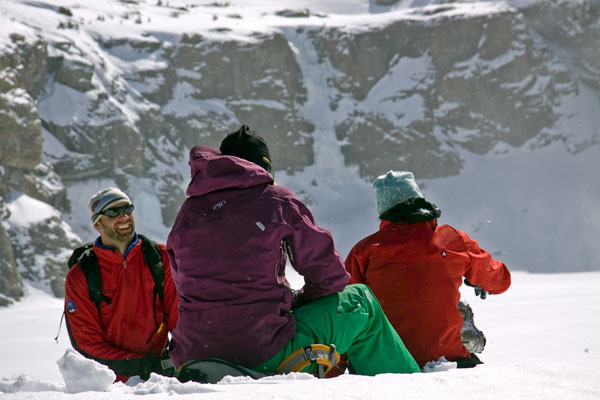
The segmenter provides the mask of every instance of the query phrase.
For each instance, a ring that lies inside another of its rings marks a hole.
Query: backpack
[[[75,264],[79,264],[86,278],[90,298],[99,310],[102,302],[111,303],[111,299],[102,294],[102,283],[100,271],[97,258],[93,250],[93,242],[88,242],[74,250],[68,261],[68,266],[70,270]],[[145,263],[148,265],[154,282],[153,301],[153,308],[155,312],[157,295],[163,302],[164,298],[164,267],[159,249],[157,243],[138,233],[138,237],[142,240],[142,250]]]

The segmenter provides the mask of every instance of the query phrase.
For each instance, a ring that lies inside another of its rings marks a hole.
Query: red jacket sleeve
[[[504,292],[510,287],[511,281],[511,275],[504,263],[493,259],[491,255],[486,251],[480,248],[477,242],[469,237],[466,233],[457,230],[463,241],[471,262],[466,271],[464,276],[471,284],[479,286],[492,294],[499,294]]]

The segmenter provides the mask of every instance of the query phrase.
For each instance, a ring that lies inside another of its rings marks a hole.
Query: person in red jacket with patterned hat
[[[461,340],[462,316],[457,306],[460,299],[459,289],[464,277],[468,283],[492,294],[500,294],[507,290],[511,283],[510,273],[503,263],[494,259],[465,233],[448,225],[438,225],[437,221],[441,214],[439,208],[426,200],[417,185],[411,172],[390,171],[375,180],[373,184],[380,223],[380,230],[358,242],[349,253],[345,262],[346,268],[351,275],[350,283],[366,283],[379,300],[386,315],[421,368],[430,361],[437,361],[443,356],[449,361],[456,361],[459,367],[472,367],[482,362],[465,348]]]
[[[125,381],[131,376],[138,376],[147,380],[152,372],[168,376],[175,375],[175,370],[168,357],[166,349],[168,332],[173,330],[178,318],[178,300],[171,276],[169,260],[164,244],[158,244],[158,255],[162,260],[164,272],[164,287],[160,296],[154,296],[155,281],[145,259],[143,240],[135,231],[134,207],[128,196],[118,188],[105,188],[92,196],[88,205],[93,226],[100,234],[91,249],[100,270],[102,301],[98,307],[91,298],[88,281],[81,264],[82,258],[70,270],[65,281],[65,315],[70,338],[74,349],[86,357],[106,365],[115,372],[118,381]]]

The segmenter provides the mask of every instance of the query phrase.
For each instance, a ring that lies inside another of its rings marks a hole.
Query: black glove
[[[165,376],[171,377],[177,375],[177,371],[169,358],[167,351],[165,350],[161,356],[150,355],[146,355],[141,358],[122,359],[114,360],[105,360],[107,361],[102,363],[106,365],[119,376],[129,377],[138,375],[142,380],[147,380],[152,372]]]
[[[487,291],[485,290],[480,286],[471,284],[467,279],[464,279],[464,283],[468,286],[473,287],[475,292],[475,295],[481,298],[482,299],[486,299],[487,295]]]
[[[172,377],[177,376],[178,372],[172,361],[169,356],[168,351],[166,348],[160,358],[161,360],[161,369],[156,372],[164,376]]]
[[[161,356],[156,356],[148,355],[144,356],[142,360],[145,361],[145,374],[149,377],[151,372],[153,372],[163,376],[172,377],[177,375],[177,371],[169,357],[166,350]]]
[[[302,289],[298,290],[292,290],[293,293],[292,304],[291,308],[294,309],[298,308],[306,304],[310,303],[311,299],[304,293]]]

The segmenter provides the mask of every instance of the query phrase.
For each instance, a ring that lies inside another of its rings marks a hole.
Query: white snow
[[[18,194],[15,199],[10,199],[7,203],[10,214],[8,220],[9,224],[25,226],[41,222],[50,217],[61,217],[60,213],[54,208],[46,203],[23,194]]]
[[[94,99],[88,95],[84,96],[78,91],[60,84],[56,84],[49,87],[47,92],[44,96],[45,101],[39,102],[38,111],[42,117],[59,125],[65,125],[74,121],[81,121],[86,119],[88,109],[91,103]],[[69,110],[72,112],[68,113],[64,110]]]

